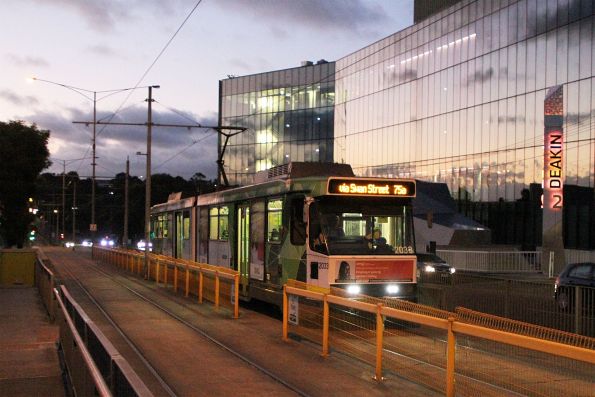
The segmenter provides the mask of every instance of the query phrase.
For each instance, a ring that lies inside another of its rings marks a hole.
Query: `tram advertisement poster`
[[[410,259],[401,259],[397,260],[376,260],[356,261],[355,268],[355,279],[360,280],[371,280],[375,279],[390,280],[410,280],[413,276],[413,269],[414,261]]]
[[[288,298],[288,322],[293,325],[298,325],[299,307],[299,297],[295,295],[289,295]]]

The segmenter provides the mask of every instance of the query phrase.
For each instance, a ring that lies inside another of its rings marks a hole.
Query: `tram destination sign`
[[[372,196],[395,197],[415,197],[416,193],[416,188],[415,181],[411,180],[395,179],[369,178],[329,178],[327,192],[334,195],[359,196]]]

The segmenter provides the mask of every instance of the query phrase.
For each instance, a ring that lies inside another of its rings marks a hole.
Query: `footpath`
[[[29,287],[15,286],[13,287],[0,287],[0,396],[65,396],[65,390],[63,384],[56,343],[59,337],[59,326],[51,324],[36,287]]]

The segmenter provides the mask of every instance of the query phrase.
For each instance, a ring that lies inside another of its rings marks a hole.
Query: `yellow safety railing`
[[[384,324],[386,319],[391,319],[404,321],[441,330],[446,332],[446,344],[445,385],[446,395],[450,397],[455,395],[455,348],[457,344],[457,336],[462,335],[500,343],[579,361],[590,364],[595,364],[595,350],[588,349],[533,337],[460,321],[454,312],[446,318],[436,317],[431,315],[389,307],[390,304],[366,302],[365,296],[361,301],[331,294],[331,291],[325,292],[304,286],[296,287],[289,285],[294,283],[289,283],[283,287],[283,339],[287,341],[289,332],[289,296],[296,296],[322,304],[322,352],[322,356],[327,356],[329,352],[329,326],[331,319],[330,315],[329,304],[335,305],[372,315],[375,319],[375,380],[382,380],[383,366]]]
[[[199,303],[209,300],[213,302],[217,311],[222,303],[220,297],[226,292],[225,296],[231,296],[231,291],[223,291],[222,280],[233,289],[232,305],[233,309],[233,318],[239,318],[239,283],[240,277],[237,271],[207,264],[150,253],[147,274],[149,280],[154,280],[157,284],[167,287],[171,286],[175,294],[181,289],[180,284],[184,285],[184,296],[188,297],[195,292]],[[144,252],[130,250],[93,247],[93,257],[97,259],[117,266],[134,274],[143,276]],[[207,281],[212,280],[212,290],[208,290]]]

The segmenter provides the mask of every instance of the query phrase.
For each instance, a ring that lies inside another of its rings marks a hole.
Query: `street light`
[[[97,102],[117,93],[136,89],[142,87],[135,87],[109,90],[97,91],[91,90],[43,79],[36,77],[31,77],[27,79],[30,82],[38,81],[55,85],[68,89],[76,93],[93,102],[93,124],[92,151],[92,185],[91,208],[91,220],[90,231],[95,232],[97,231],[97,226],[95,222],[95,196],[96,174],[96,127],[97,123],[96,108]],[[97,94],[107,94],[98,99],[97,98]],[[93,94],[92,98],[89,94]]]
[[[59,224],[59,211],[56,209],[54,209],[53,212],[55,214],[56,226],[56,232],[55,236],[56,242],[59,242],[58,226]]]

